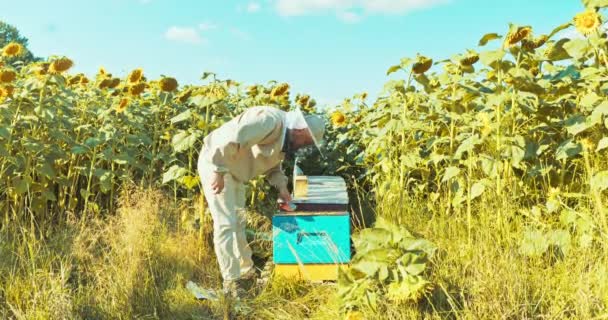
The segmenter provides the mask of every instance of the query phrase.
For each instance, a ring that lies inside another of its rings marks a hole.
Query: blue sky
[[[373,98],[388,79],[405,75],[385,76],[386,69],[406,56],[414,56],[419,52],[436,60],[447,58],[468,48],[476,50],[479,37],[488,32],[506,33],[509,22],[532,26],[536,33],[544,33],[569,20],[584,8],[579,0],[516,0],[502,1],[480,0],[192,0],[38,0],[1,1],[0,19],[17,27],[30,41],[30,48],[37,56],[66,55],[75,61],[74,71],[93,75],[101,65],[114,74],[122,76],[138,66],[144,68],[147,78],[152,79],[162,74],[176,77],[181,84],[200,84],[203,71],[214,71],[223,79],[229,78],[249,84],[275,80],[292,84],[292,95],[298,92],[310,94],[322,104],[338,103],[344,98],[367,90]]]

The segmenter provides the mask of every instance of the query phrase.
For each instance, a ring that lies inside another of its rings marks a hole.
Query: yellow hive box
[[[347,269],[349,266],[346,264],[279,264],[274,266],[275,274],[288,278],[294,279],[300,279],[310,281],[337,280],[339,268]]]
[[[307,196],[308,190],[308,177],[306,176],[295,176],[294,179],[294,197],[298,198],[305,197]]]

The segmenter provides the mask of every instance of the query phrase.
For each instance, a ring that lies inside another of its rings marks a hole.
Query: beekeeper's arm
[[[285,175],[282,170],[281,163],[270,170],[266,173],[267,179],[271,185],[275,186],[280,192],[283,191],[287,191],[287,187],[288,179]]]

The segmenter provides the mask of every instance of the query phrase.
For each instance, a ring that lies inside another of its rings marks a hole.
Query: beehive
[[[299,277],[310,280],[336,280],[338,267],[349,264],[351,256],[350,235],[350,215],[348,211],[348,196],[345,182],[341,177],[331,176],[306,176],[307,187],[305,194],[294,192],[293,203],[298,207],[295,212],[280,212],[273,217],[273,259],[275,266],[275,272],[286,277]]]

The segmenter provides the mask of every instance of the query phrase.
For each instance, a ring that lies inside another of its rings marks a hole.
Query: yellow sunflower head
[[[2,56],[7,57],[15,57],[19,56],[23,54],[25,50],[23,46],[19,43],[15,42],[12,42],[8,44],[2,49]]]
[[[98,89],[102,89],[109,88],[109,87],[112,83],[112,79],[111,78],[107,78],[102,80],[97,83],[97,87]]]
[[[273,88],[271,92],[271,96],[276,98],[277,97],[287,94],[290,88],[289,84],[285,83],[281,83]]]
[[[247,88],[247,94],[249,97],[253,97],[257,96],[259,92],[258,87],[257,85],[252,85]]]
[[[111,78],[113,79],[109,80],[108,87],[112,89],[118,87],[121,81],[119,78]]]
[[[178,83],[176,79],[171,77],[164,77],[159,80],[159,86],[162,91],[168,92],[172,92],[176,90],[178,86]]]
[[[86,86],[84,85],[86,85],[90,82],[88,78],[86,76],[82,76],[80,80],[80,85]]]
[[[302,96],[298,96],[297,100],[296,98],[296,103],[302,107],[303,108],[307,107],[310,101],[310,96],[308,95],[300,95]]]
[[[184,103],[188,101],[188,100],[191,96],[193,92],[194,91],[190,88],[186,89],[188,90],[183,90],[177,95],[176,100],[180,102],[180,103]]]
[[[346,125],[346,116],[340,111],[336,111],[332,113],[331,117],[331,121],[334,126],[339,127]]]
[[[40,77],[44,76],[48,74],[48,70],[50,65],[50,63],[46,62],[40,62],[42,63],[37,63],[33,66],[32,70],[35,75],[39,77]]]
[[[543,35],[539,37],[532,39],[523,39],[522,42],[522,47],[527,50],[530,51],[534,50],[541,47],[546,43],[548,39],[548,35]]]
[[[127,79],[128,83],[133,84],[137,83],[141,81],[143,77],[143,69],[139,68],[132,71],[131,72],[128,76]]]
[[[70,77],[68,80],[68,84],[70,85],[74,85],[78,84],[82,81],[82,77],[85,76],[81,73],[75,75]]]
[[[471,52],[473,51],[469,52],[462,57],[459,62],[461,66],[466,66],[464,67],[471,66],[479,61],[479,55],[475,52]]]
[[[424,56],[420,55],[417,56],[417,61],[413,64],[412,69],[412,71],[416,74],[422,74],[429,70],[432,66],[433,60]]]
[[[579,32],[585,35],[589,35],[595,31],[598,30],[602,23],[602,20],[600,14],[593,10],[588,10],[578,14],[574,17],[573,21],[576,28]]]
[[[0,99],[3,100],[9,97],[13,97],[12,96],[14,92],[14,87],[10,85],[6,85],[4,86],[0,86]]]
[[[73,61],[68,58],[60,58],[51,62],[49,68],[49,73],[54,74],[60,74],[70,69],[73,65]]]
[[[524,39],[530,34],[532,30],[531,28],[526,26],[524,27],[519,27],[515,28],[513,25],[511,29],[505,38],[503,45],[506,48],[512,47]]]
[[[15,80],[16,78],[16,73],[12,70],[3,69],[1,70],[0,71],[0,82],[7,83],[9,83]]]
[[[117,113],[121,113],[125,111],[127,108],[129,104],[129,99],[127,98],[122,98],[117,105],[116,104],[115,110]]]
[[[129,86],[128,87],[128,92],[133,96],[138,96],[142,93],[143,93],[146,88],[146,83],[136,83],[138,84],[133,84]]]

